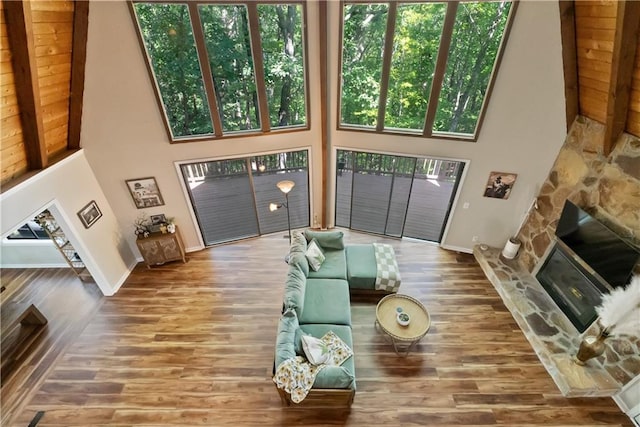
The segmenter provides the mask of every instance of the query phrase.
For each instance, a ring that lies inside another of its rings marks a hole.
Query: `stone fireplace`
[[[532,210],[518,236],[523,244],[517,259],[509,261],[501,258],[499,249],[493,248],[482,250],[477,245],[474,254],[563,394],[569,396],[597,396],[613,395],[640,373],[640,339],[623,337],[608,339],[606,353],[581,368],[571,360],[583,335],[595,332],[594,311],[588,306],[599,303],[598,289],[583,283],[585,266],[579,266],[570,273],[545,273],[545,268],[550,262],[558,266],[568,262],[575,268],[571,255],[561,249],[557,251],[555,231],[564,203],[568,199],[634,245],[640,248],[640,140],[627,134],[621,136],[613,152],[606,157],[601,153],[605,126],[586,118],[578,117],[573,124],[565,142],[537,198],[537,209]],[[570,305],[569,310],[585,326],[577,328],[560,308],[561,304]],[[570,294],[567,301],[557,296],[552,298],[554,286],[562,284]],[[576,305],[571,295],[581,295],[583,304]],[[636,264],[636,273],[640,273],[640,266]],[[544,287],[552,289],[550,294]]]

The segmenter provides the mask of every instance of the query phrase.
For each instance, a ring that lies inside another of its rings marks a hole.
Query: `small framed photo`
[[[160,214],[156,215],[152,215],[150,216],[151,224],[154,225],[160,225],[164,223],[166,223],[166,218],[164,214]]]
[[[126,180],[126,182],[132,197],[137,208],[140,209],[164,205],[164,202],[154,176],[145,178]]]
[[[484,191],[484,196],[494,198],[503,199],[505,200],[509,198],[512,189],[518,175],[514,173],[498,172],[491,172]]]
[[[102,215],[100,210],[95,201],[91,201],[91,202],[81,209],[77,214],[86,229],[90,228]]]

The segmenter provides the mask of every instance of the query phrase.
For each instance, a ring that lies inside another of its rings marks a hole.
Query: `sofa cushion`
[[[307,242],[309,242],[313,239],[316,238],[323,249],[335,249],[339,250],[344,249],[343,237],[344,233],[341,231],[319,231],[305,230],[304,232]]]
[[[304,293],[304,307],[299,317],[300,324],[315,323],[324,323],[342,325],[351,325],[350,298],[348,284],[346,280],[336,279],[321,279],[307,278],[306,287]]]
[[[288,263],[290,267],[297,268],[302,272],[306,278],[309,274],[309,266],[307,258],[303,252],[292,252],[289,258]]]
[[[277,368],[283,361],[296,356],[294,345],[296,331],[299,327],[298,319],[294,310],[289,309],[284,312],[279,321],[277,335],[275,351],[275,364]]]
[[[291,266],[288,271],[287,278],[285,283],[284,304],[285,309],[294,308],[298,316],[303,312],[306,287],[306,279],[303,272],[298,267]],[[304,254],[300,256],[304,258]]]
[[[321,267],[318,271],[309,271],[308,277],[313,278],[319,278],[340,279],[347,280],[347,267],[345,254],[345,250],[337,250],[325,249],[324,253],[325,259]]]
[[[317,375],[312,388],[349,388],[356,389],[355,376],[355,370],[354,355],[346,360],[341,366],[327,366]],[[303,332],[318,338],[323,337],[327,332],[332,331],[338,336],[353,350],[353,344],[351,328],[349,326],[326,324],[308,324],[299,326]]]
[[[322,265],[325,260],[324,252],[315,238],[310,241],[305,255],[308,261],[309,266],[312,271],[318,271]]]
[[[290,253],[294,252],[298,252],[305,253],[307,249],[307,241],[305,237],[302,232],[298,231],[292,231],[292,239],[290,249]]]
[[[376,258],[373,244],[356,244],[354,245],[347,245],[345,250],[347,267],[347,278],[350,288],[365,289],[375,289],[375,284],[377,272]]]

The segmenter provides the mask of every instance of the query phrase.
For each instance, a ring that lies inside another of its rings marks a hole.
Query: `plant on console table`
[[[583,338],[575,358],[575,362],[580,365],[584,365],[589,359],[599,356],[604,353],[606,346],[605,340],[610,336],[615,335],[623,335],[638,336],[640,329],[640,276],[634,276],[629,284],[624,288],[618,288],[608,294],[603,296],[601,304],[595,309],[600,318],[598,319],[599,334],[596,336],[590,335]]]
[[[134,222],[135,229],[134,234],[137,236],[148,237],[150,233],[150,220],[146,213],[139,215]]]

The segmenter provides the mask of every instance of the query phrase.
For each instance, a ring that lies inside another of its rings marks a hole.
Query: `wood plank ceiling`
[[[577,1],[560,1],[567,109],[567,125],[570,126],[575,116],[579,114],[604,124],[606,128],[603,144],[603,154],[608,155],[614,147],[617,139],[623,131],[640,137],[640,57],[637,51],[640,16],[640,2],[634,1],[599,0],[601,1],[579,0]]]
[[[79,148],[89,2],[85,1],[56,0],[10,1],[0,1],[0,68],[1,122],[0,183],[3,191]],[[640,56],[637,51],[640,2],[608,0],[560,1],[568,126],[578,113],[604,124],[607,130],[602,150],[607,154],[612,150],[621,131],[640,136]]]
[[[0,6],[0,18],[1,44],[0,69],[1,121],[0,184],[3,190],[25,179],[59,160],[79,148],[79,141],[88,19],[88,2],[34,0],[30,1],[1,1]]]

